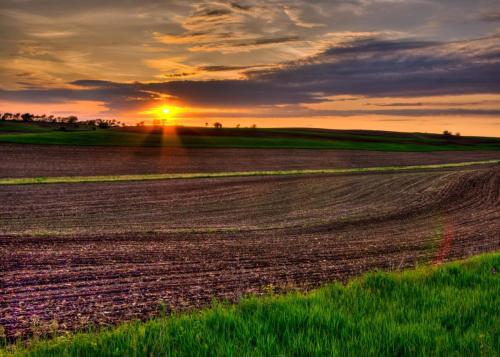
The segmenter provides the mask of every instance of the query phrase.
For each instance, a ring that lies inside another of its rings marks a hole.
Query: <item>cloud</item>
[[[480,15],[479,19],[486,22],[500,22],[500,11],[493,11],[491,12],[484,12]]]
[[[299,9],[288,7],[290,6],[285,6],[284,9],[285,14],[286,14],[289,18],[296,26],[310,29],[313,28],[321,27],[325,27],[326,25],[322,23],[311,22],[307,22],[303,21],[301,17],[301,13]]]
[[[403,39],[387,41],[382,39],[356,40],[336,46],[304,60],[285,63],[276,68],[251,71],[245,80],[192,80],[144,83],[140,82],[129,83],[95,80],[79,80],[71,83],[73,88],[13,90],[1,90],[0,98],[13,101],[25,101],[52,102],[72,100],[103,100],[111,108],[117,109],[132,108],[142,105],[147,101],[163,100],[164,98],[188,105],[214,107],[246,107],[288,105],[303,103],[319,103],[327,101],[330,96],[349,95],[373,97],[400,97],[492,93],[500,93],[500,57],[497,50],[500,39],[499,35],[475,40],[443,43],[410,39]],[[499,115],[497,111],[478,109],[396,109],[369,110],[373,114],[388,115],[389,112],[395,115]],[[325,111],[321,112],[315,111],[312,115],[360,115],[368,112]],[[209,67],[204,70],[234,70],[234,67]]]
[[[356,41],[336,47],[303,61],[298,61],[278,70],[258,71],[251,74],[252,79],[287,85],[291,87],[298,86],[309,92],[320,92],[326,95],[336,95],[343,94],[377,96],[405,96],[475,93],[499,93],[500,83],[497,79],[500,75],[500,58],[496,49],[500,44],[500,36],[495,36],[478,40],[444,43],[413,41],[406,39],[387,41],[376,40]]]
[[[373,38],[362,38],[351,41],[329,49],[323,53],[331,56],[338,55],[347,55],[375,53],[379,53],[379,54],[387,52],[394,53],[395,51],[399,51],[419,49],[427,48],[440,45],[440,43],[435,41],[422,41],[405,39],[393,40],[388,40]]]
[[[265,65],[260,65],[240,66],[234,66],[217,65],[213,65],[209,66],[202,66],[197,68],[204,71],[213,72],[233,71],[242,70],[248,70],[257,68],[268,67],[270,66]]]

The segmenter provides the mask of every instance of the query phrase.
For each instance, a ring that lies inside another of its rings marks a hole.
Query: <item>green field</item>
[[[21,342],[0,349],[0,354],[43,356],[69,355],[74,356],[140,356],[144,355],[209,356],[279,356],[328,355],[377,356],[454,355],[497,356],[500,349],[500,328],[499,317],[500,295],[500,253],[494,253],[436,267],[430,266],[400,273],[371,273],[344,285],[337,283],[306,293],[292,291],[285,295],[274,295],[272,286],[262,288],[267,296],[246,298],[236,305],[214,303],[212,307],[202,311],[156,318],[145,323],[135,322],[104,330],[31,341],[28,347]],[[159,303],[159,314],[165,308]]]
[[[0,134],[9,133],[18,133],[16,132],[25,133],[36,133],[49,131],[54,130],[49,127],[38,125],[28,124],[23,122],[17,121],[0,121]]]
[[[201,148],[285,148],[367,150],[388,151],[410,151],[419,152],[453,150],[500,150],[500,139],[496,138],[451,137],[445,138],[439,135],[424,134],[344,131],[304,129],[234,129],[178,128],[168,133],[161,134],[159,130],[128,128],[122,129],[62,131],[54,130],[49,130],[45,127],[40,127],[35,124],[9,123],[8,125],[26,126],[17,133],[11,128],[7,130],[0,125],[0,142],[27,144],[46,144],[100,146],[182,147]]]
[[[356,168],[322,169],[284,170],[258,171],[226,172],[177,173],[159,174],[123,175],[93,176],[72,176],[50,177],[6,178],[0,178],[0,185],[50,184],[65,183],[106,182],[136,181],[157,180],[188,179],[213,178],[236,177],[265,176],[284,176],[333,174],[352,173],[380,172],[418,170],[425,170],[473,166],[478,165],[487,165],[500,164],[500,160],[488,160],[484,161],[479,161],[456,163],[407,166],[390,166],[378,167]]]

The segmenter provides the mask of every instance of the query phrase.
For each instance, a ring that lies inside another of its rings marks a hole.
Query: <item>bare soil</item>
[[[270,149],[216,149],[133,147],[99,147],[43,145],[0,144],[0,177],[84,176],[159,173],[173,173],[271,170],[342,168],[381,166],[435,164],[500,159],[500,152],[465,151],[416,153],[417,152],[388,152],[341,150]]]
[[[104,325],[137,318],[144,319],[157,313],[160,300],[174,311],[207,305],[213,297],[236,301],[246,293],[262,293],[270,283],[279,290],[294,287],[305,289],[327,282],[346,279],[371,269],[399,269],[419,264],[445,261],[500,249],[500,171],[498,167],[395,173],[322,176],[238,178],[142,182],[9,186],[0,187],[0,324],[11,338],[51,330],[74,330],[91,324]]]

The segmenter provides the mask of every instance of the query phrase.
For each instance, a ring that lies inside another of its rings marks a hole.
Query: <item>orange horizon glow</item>
[[[226,107],[206,107],[171,101],[160,101],[153,100],[139,108],[123,111],[111,111],[104,102],[94,101],[79,101],[51,104],[31,104],[0,101],[1,112],[45,114],[60,116],[76,115],[82,120],[99,118],[116,119],[129,125],[135,125],[142,122],[146,125],[212,127],[214,122],[221,122],[224,127],[250,127],[254,125],[262,128],[305,127],[309,128],[382,130],[387,131],[441,133],[446,130],[466,136],[479,136],[500,137],[498,117],[481,115],[412,116],[392,115],[389,110],[384,114],[371,114],[369,110],[404,109],[425,109],[434,110],[444,108],[459,108],[493,110],[500,110],[500,94],[473,94],[407,98],[403,97],[382,97],[378,98],[347,96],[332,97],[321,103],[305,104],[293,107],[282,106]],[[308,116],[306,111],[322,111],[335,110],[340,112],[365,111],[367,114]],[[398,107],[391,107],[395,102]]]

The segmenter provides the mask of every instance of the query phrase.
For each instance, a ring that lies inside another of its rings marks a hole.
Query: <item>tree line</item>
[[[95,119],[80,121],[77,116],[72,115],[70,116],[63,116],[45,115],[47,114],[40,115],[29,113],[12,113],[6,112],[2,114],[0,112],[0,121],[17,121],[30,122],[51,123],[58,124],[81,125],[87,125],[92,127],[96,127],[104,129],[112,127],[116,127],[126,125],[119,121],[112,119]]]

